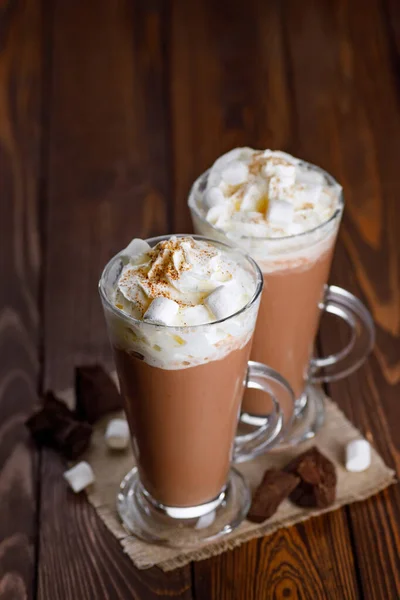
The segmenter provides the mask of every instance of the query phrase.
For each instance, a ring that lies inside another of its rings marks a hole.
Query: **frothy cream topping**
[[[173,237],[160,242],[152,249],[144,240],[133,240],[124,253],[126,262],[120,274],[115,290],[113,300],[116,307],[136,319],[163,325],[183,327],[210,323],[234,314],[247,304],[255,293],[255,283],[251,275],[226,252],[209,243],[188,237]]]
[[[248,148],[237,148],[218,158],[210,169],[205,190],[203,192],[203,205],[207,221],[215,227],[235,236],[246,236],[258,238],[284,237],[308,231],[329,220],[337,208],[340,200],[341,187],[328,181],[321,171],[284,152],[267,150],[259,151]]]

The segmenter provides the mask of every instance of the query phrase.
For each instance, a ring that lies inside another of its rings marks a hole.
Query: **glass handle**
[[[259,417],[261,425],[256,431],[246,434],[236,436],[235,441],[233,455],[233,461],[237,463],[247,461],[264,452],[269,448],[276,444],[280,438],[284,421],[281,405],[292,406],[294,402],[294,395],[291,388],[284,378],[280,376],[277,372],[263,364],[249,360],[246,387],[260,390],[267,393],[272,401],[273,409],[271,413]],[[245,414],[241,414],[241,423],[245,422]]]
[[[373,347],[375,339],[375,328],[371,314],[362,302],[351,293],[337,286],[327,286],[325,296],[320,308],[324,311],[339,317],[347,323],[351,331],[351,336],[346,346],[336,353],[325,357],[312,359],[309,377],[309,381],[316,383],[338,380],[348,375],[354,371],[362,364]]]

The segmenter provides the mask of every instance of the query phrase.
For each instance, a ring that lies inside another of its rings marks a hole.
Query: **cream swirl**
[[[233,239],[237,236],[247,236],[257,238],[284,237],[308,231],[329,220],[338,206],[342,187],[329,183],[321,171],[284,152],[267,150],[257,151],[250,148],[236,148],[221,157],[214,163],[209,172],[203,198],[203,207],[207,221],[215,227],[224,231]]]
[[[160,242],[153,249],[141,240],[134,240],[122,254],[126,256],[126,262],[119,277],[114,294],[114,303],[116,307],[134,318],[170,326],[189,326],[210,323],[234,314],[250,301],[255,291],[255,285],[251,275],[225,252],[207,242],[194,239],[190,237],[174,237]]]

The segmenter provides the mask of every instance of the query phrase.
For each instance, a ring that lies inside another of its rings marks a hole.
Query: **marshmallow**
[[[189,271],[187,272],[183,272],[178,280],[168,277],[167,278],[171,285],[176,289],[183,293],[190,292],[198,293],[203,292],[207,292],[214,288],[215,284],[211,281],[196,275]]]
[[[130,437],[128,422],[124,419],[112,419],[108,424],[105,434],[105,438],[107,446],[112,449],[125,449],[128,445]]]
[[[291,223],[290,224],[288,230],[289,235],[296,235],[304,233],[305,230],[303,225],[297,222],[293,222]]]
[[[315,170],[307,169],[301,164],[296,167],[296,184],[304,184],[318,186],[322,186],[320,187],[326,186],[327,182],[325,176],[321,173]]]
[[[224,205],[218,205],[209,209],[207,213],[207,220],[211,223],[217,227],[220,227],[229,220],[231,214],[228,206]]]
[[[192,326],[201,325],[210,322],[210,314],[206,307],[202,305],[196,305],[198,306],[189,307],[182,309],[181,313],[182,319],[182,325]]]
[[[341,189],[338,185],[334,192],[325,190],[320,191],[319,198],[318,198],[320,206],[322,210],[332,210],[332,208],[335,204],[341,192],[342,187]]]
[[[174,301],[168,298],[162,297],[156,297],[151,303],[149,307],[145,313],[142,319],[152,322],[164,325],[171,325],[174,321],[179,309],[179,305]]]
[[[238,222],[232,221],[230,224],[230,232],[240,237],[244,235],[253,237],[257,238],[258,237],[262,238],[267,236],[269,232],[268,227],[266,223],[262,221],[258,222]],[[229,231],[226,235],[229,237]]]
[[[249,172],[247,165],[242,162],[237,161],[233,161],[224,168],[221,174],[222,179],[226,184],[234,186],[238,185],[246,181]]]
[[[210,346],[209,340],[206,336],[199,333],[194,337],[193,335],[182,333],[181,338],[184,342],[184,344],[180,344],[181,349],[183,349],[183,353],[179,354],[176,349],[176,344],[174,351],[175,356],[179,361],[179,357],[183,362],[189,358],[203,359],[209,356],[214,351]]]
[[[242,297],[242,292],[241,287],[234,283],[230,283],[230,284],[219,286],[204,299],[204,303],[214,316],[216,320],[224,319],[238,311],[241,306],[243,306]]]
[[[240,208],[241,211],[257,211],[260,198],[263,194],[263,191],[258,184],[250,184],[244,192]]]
[[[282,200],[271,200],[268,207],[267,212],[267,219],[271,225],[284,226],[291,224],[293,220],[294,210],[292,203]]]
[[[220,172],[230,163],[235,160],[245,160],[250,158],[253,152],[253,150],[247,147],[241,148],[235,148],[229,151],[218,158],[214,163],[211,169],[211,173],[215,173]]]
[[[295,183],[296,175],[296,169],[295,165],[291,164],[284,164],[280,163],[276,164],[268,161],[263,170],[263,171],[267,177],[275,177],[279,182],[281,188],[291,187]]]
[[[302,225],[304,231],[308,231],[313,229],[319,226],[322,222],[320,217],[315,211],[304,209],[306,210],[298,210],[295,214],[294,221],[297,223]]]
[[[64,472],[63,476],[67,481],[70,486],[75,493],[79,493],[80,492],[94,482],[95,479],[94,474],[92,469],[88,463],[84,461],[82,461],[70,469]]]
[[[133,257],[141,255],[147,253],[151,250],[151,246],[147,242],[142,239],[138,238],[134,238],[129,244],[123,251],[122,254],[126,256]]]
[[[365,470],[370,466],[371,460],[371,448],[369,443],[364,439],[358,439],[354,440],[347,444],[346,449],[346,469],[351,472],[361,472]]]
[[[225,197],[221,189],[215,186],[208,189],[205,194],[205,203],[208,209],[218,205],[225,203]]]

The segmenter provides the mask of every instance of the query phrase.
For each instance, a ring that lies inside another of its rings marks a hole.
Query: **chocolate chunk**
[[[271,517],[277,510],[282,501],[293,491],[300,481],[299,477],[286,472],[275,469],[268,469],[265,473],[261,483],[255,492],[249,512],[247,516],[248,520],[258,523],[262,522]]]
[[[294,459],[285,467],[285,471],[300,477],[300,482],[290,495],[290,500],[299,506],[304,507],[309,507],[326,508],[334,503],[336,496],[336,490],[337,478],[334,464],[319,451],[317,447],[313,447]]]
[[[99,365],[85,366],[76,368],[76,375],[75,380],[77,403],[76,411],[79,418],[88,422],[93,423],[108,413],[122,408],[122,399],[114,382],[104,369]]]
[[[89,446],[92,430],[91,426],[87,423],[81,422],[77,420],[73,412],[69,410],[65,403],[55,397],[52,392],[47,392],[44,399],[44,404],[42,408],[28,419],[26,424],[37,444],[51,447],[61,453],[68,459],[73,460],[80,456],[86,449]]]

